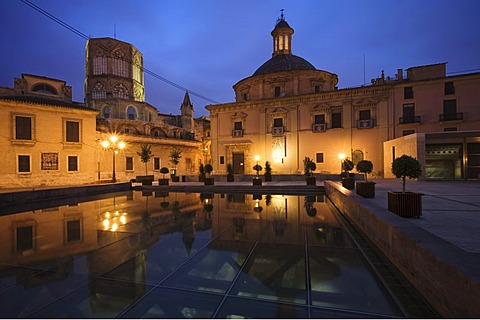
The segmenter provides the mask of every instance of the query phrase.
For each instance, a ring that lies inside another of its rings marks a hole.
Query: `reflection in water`
[[[56,205],[54,211],[46,207],[24,212],[0,216],[0,290],[0,304],[9,305],[13,296],[22,296],[19,302],[10,307],[8,316],[60,317],[142,317],[148,315],[158,317],[177,317],[181,314],[190,317],[211,317],[261,316],[262,312],[251,314],[251,310],[270,310],[271,306],[278,305],[268,314],[275,317],[303,315],[306,305],[398,316],[397,310],[388,297],[328,206],[323,195],[311,196],[295,196],[256,194],[234,194],[154,192],[131,191],[107,195],[103,198],[69,205]],[[176,297],[187,293],[198,300],[187,302],[183,308]],[[257,309],[240,308],[240,304],[250,305],[252,300],[241,300],[242,296],[256,299]],[[219,294],[229,294],[221,305],[196,303],[202,301],[221,301]],[[50,291],[42,300],[36,300],[36,292]],[[153,292],[163,295],[162,301],[152,298]],[[47,270],[50,276],[39,277]],[[55,289],[58,284],[63,290]],[[150,291],[156,285],[156,291]]]

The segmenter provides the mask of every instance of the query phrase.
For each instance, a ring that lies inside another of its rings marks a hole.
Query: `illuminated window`
[[[136,120],[137,117],[135,108],[131,106],[130,105],[127,109],[127,119],[130,120]]]
[[[128,90],[125,85],[121,84],[117,84],[114,88],[113,91],[113,96],[114,98],[129,99],[129,95]]]
[[[133,171],[133,157],[126,157],[126,170],[129,171]]]
[[[133,79],[140,83],[143,83],[142,79],[142,75],[141,68],[139,65],[134,65],[133,68]]]
[[[103,56],[93,57],[93,75],[96,75],[107,74],[107,57]]]
[[[66,121],[66,142],[80,142],[80,123],[77,121]]]
[[[31,117],[21,116],[15,116],[15,139],[20,140],[32,140],[32,119]]]
[[[46,94],[57,95],[57,92],[55,88],[50,85],[46,84],[37,84],[32,87],[32,91],[34,92]]]
[[[105,87],[101,82],[97,82],[93,88],[92,91],[92,99],[102,99],[106,98],[106,91]]]
[[[30,171],[30,156],[28,155],[18,155],[18,173],[29,173]]]
[[[68,156],[67,160],[68,162],[68,171],[70,172],[74,172],[78,171],[78,157],[76,156]]]

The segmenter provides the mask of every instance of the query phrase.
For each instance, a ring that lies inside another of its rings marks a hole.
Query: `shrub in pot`
[[[304,165],[304,174],[306,177],[306,181],[307,185],[316,185],[316,179],[314,175],[313,177],[313,171],[317,170],[316,169],[316,165],[314,161],[308,157],[305,157],[303,161]]]
[[[415,179],[421,175],[422,171],[420,163],[416,158],[407,155],[403,155],[395,159],[392,163],[392,167],[391,169],[396,178],[402,179],[402,192],[394,192],[392,191],[388,192],[388,210],[402,217],[419,217],[422,212],[422,205],[421,196],[424,194],[413,192],[406,192],[406,178]]]
[[[206,176],[207,175],[209,176],[205,178],[205,185],[214,185],[214,178],[212,177],[210,177],[210,175],[213,170],[213,168],[211,164],[206,164],[205,167]]]
[[[234,180],[233,168],[232,164],[228,163],[230,164],[227,164],[226,168],[227,174],[227,182],[233,182]]]
[[[252,181],[254,186],[261,186],[262,184],[262,180],[259,176],[259,172],[263,170],[262,166],[259,165],[259,164],[255,164],[257,165],[253,166],[253,170],[257,171],[256,172],[256,177],[254,177]]]
[[[162,177],[163,178],[159,179],[159,185],[169,185],[169,179],[167,178],[165,178],[165,174],[167,174],[169,173],[169,169],[167,167],[163,167],[160,169],[160,173],[162,173]]]
[[[367,174],[372,172],[373,168],[373,164],[371,161],[367,160],[362,160],[357,163],[356,168],[358,172],[363,173],[364,173],[365,181],[356,183],[356,193],[366,198],[374,198],[375,196],[375,182],[368,181]]]
[[[349,171],[353,170],[354,166],[354,163],[349,159],[347,158],[342,161],[342,171],[343,169],[342,176],[342,186],[349,190],[354,189],[355,185],[355,179],[354,174],[349,172]]]
[[[269,161],[266,161],[265,164],[265,170],[264,177],[266,182],[268,181],[272,181],[272,176],[271,172],[272,170],[271,165]]]
[[[181,158],[181,155],[182,151],[177,147],[176,147],[172,150],[171,151],[169,156],[170,158],[170,164],[171,162],[174,166],[173,172],[172,176],[171,174],[172,182],[179,182],[179,178],[180,177],[176,176],[176,171],[177,173],[176,167],[179,163]]]

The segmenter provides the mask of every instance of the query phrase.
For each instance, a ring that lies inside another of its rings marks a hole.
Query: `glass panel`
[[[15,138],[21,140],[31,140],[32,138],[32,118],[28,117],[24,117],[16,116],[15,118],[16,124],[15,128],[16,132]]]

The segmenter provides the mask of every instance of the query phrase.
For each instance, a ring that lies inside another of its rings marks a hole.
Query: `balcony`
[[[409,116],[407,117],[400,117],[399,120],[399,124],[405,124],[420,123],[420,116]]]
[[[243,137],[243,129],[238,129],[236,130],[232,130],[232,137]]]
[[[459,121],[463,120],[463,113],[445,113],[439,115],[439,120],[440,122],[449,121]]]

